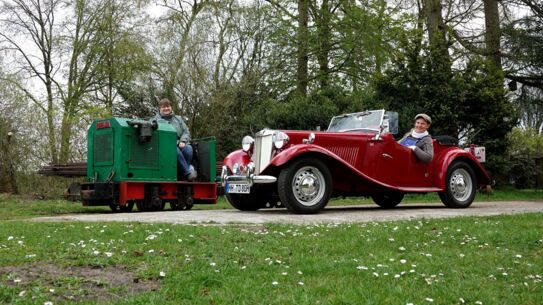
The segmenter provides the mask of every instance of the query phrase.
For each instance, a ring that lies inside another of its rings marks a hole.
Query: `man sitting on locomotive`
[[[427,130],[430,126],[432,122],[430,117],[426,114],[422,113],[415,116],[415,125],[413,129],[404,135],[404,137],[398,142],[402,145],[409,147],[414,153],[416,157],[420,160],[425,163],[429,163],[433,158],[433,148],[432,139],[430,135]]]
[[[182,118],[182,117],[175,115],[172,108],[172,104],[170,100],[166,98],[159,101],[159,110],[155,117],[158,122],[166,122],[172,125],[175,129],[177,133],[177,160],[179,177],[183,180],[191,181],[196,178],[196,172],[191,164],[193,156],[193,151],[192,146],[188,143],[190,140],[190,133],[187,126]]]

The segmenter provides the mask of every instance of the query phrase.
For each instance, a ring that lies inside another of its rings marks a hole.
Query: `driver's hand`
[[[411,150],[415,150],[416,148],[416,146],[412,145],[414,146],[408,146]]]

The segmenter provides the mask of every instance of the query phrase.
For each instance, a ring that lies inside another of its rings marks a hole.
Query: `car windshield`
[[[372,111],[368,111],[360,112],[356,113],[346,114],[332,118],[332,119],[327,131],[332,132],[338,132],[361,131],[373,131],[378,132],[382,122],[384,110],[374,110]]]

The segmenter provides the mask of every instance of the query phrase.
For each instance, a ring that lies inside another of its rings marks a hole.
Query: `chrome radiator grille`
[[[256,175],[260,174],[263,169],[270,163],[272,157],[273,149],[273,131],[269,130],[262,130],[255,135],[254,152],[253,156],[255,165],[255,173]]]

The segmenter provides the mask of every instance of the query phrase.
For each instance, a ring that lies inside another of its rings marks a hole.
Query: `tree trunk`
[[[497,0],[484,0],[485,26],[486,31],[485,34],[485,43],[488,55],[489,60],[494,66],[498,70],[502,70],[500,44],[501,31],[500,29],[498,4]]]
[[[11,150],[12,142],[12,137],[11,132],[7,131],[10,129],[8,124],[3,124],[0,122],[2,129],[0,141],[0,193],[11,193],[18,194],[18,188],[15,175],[15,171],[13,163],[13,154]]]
[[[329,84],[329,55],[331,47],[331,40],[332,40],[330,27],[331,17],[332,16],[330,10],[329,0],[323,0],[320,8],[318,14],[314,14],[317,16],[316,20],[316,24],[318,36],[318,44],[317,59],[319,66],[319,72],[317,77],[319,81],[320,88],[326,88]]]
[[[430,47],[430,51],[437,69],[450,72],[451,64],[450,56],[448,52],[448,45],[446,35],[446,29],[442,15],[442,8],[440,0],[424,0],[424,12],[426,15],[426,21],[429,37]]]
[[[307,94],[308,80],[308,59],[309,37],[308,25],[309,13],[309,0],[298,0],[298,24],[297,39],[298,43],[297,60],[297,91],[300,96],[304,98]]]

